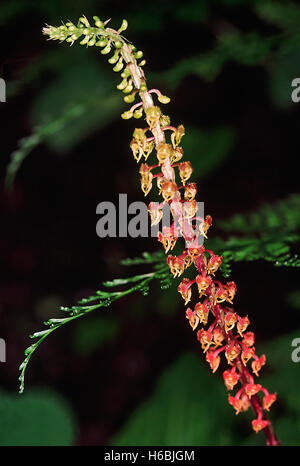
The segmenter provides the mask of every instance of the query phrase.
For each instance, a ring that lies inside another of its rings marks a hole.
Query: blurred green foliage
[[[69,446],[73,444],[75,436],[75,420],[71,410],[65,400],[53,392],[40,390],[32,390],[22,397],[15,394],[9,394],[3,391],[0,392],[0,431],[1,429],[0,442],[0,446]]]
[[[184,152],[186,160],[190,160],[193,166],[194,176],[198,179],[203,178],[220,166],[225,159],[230,153],[235,141],[235,132],[230,128],[222,127],[207,131],[202,130],[195,127],[186,126],[186,134],[184,140]]]
[[[263,38],[255,32],[248,33],[243,35],[235,31],[229,31],[218,36],[215,48],[199,56],[190,57],[182,59],[171,68],[165,71],[150,74],[151,77],[164,83],[169,88],[173,89],[179,86],[182,80],[187,76],[192,74],[209,81],[214,80],[221,71],[225,63],[229,61],[235,61],[243,65],[248,66],[263,64],[271,50],[274,42],[274,38]]]
[[[217,220],[217,227],[226,232],[245,233],[273,233],[275,234],[297,232],[300,227],[300,219],[299,215],[300,209],[300,194],[291,194],[288,198],[271,203],[266,203],[254,211],[247,214],[237,214],[225,220]]]
[[[80,54],[72,67],[65,68],[63,73],[42,89],[32,107],[31,114],[31,127],[44,126],[44,140],[52,150],[59,152],[70,151],[93,131],[100,129],[118,116],[122,107],[122,101],[114,91],[111,77],[97,59],[96,54],[88,56]],[[61,121],[65,114],[70,117]],[[57,122],[56,127],[53,121]]]
[[[113,445],[131,446],[136,445],[180,446],[209,445],[227,445],[231,443],[230,434],[232,425],[230,415],[232,410],[224,403],[225,399],[223,387],[202,362],[193,354],[187,353],[180,356],[178,360],[166,369],[158,381],[153,394],[139,406],[112,441]]]
[[[249,420],[254,416],[249,412],[235,416],[233,409],[227,403],[226,389],[221,380],[210,372],[204,362],[200,361],[194,354],[184,353],[173,364],[166,369],[159,379],[153,392],[136,410],[124,424],[112,441],[112,445],[133,446],[131,445],[183,446],[188,445],[192,446],[253,445],[264,445],[263,433],[254,434],[249,426]],[[294,363],[291,358],[293,338],[300,338],[300,327],[297,331],[260,346],[260,352],[268,354],[268,365],[260,378],[260,382],[271,390],[279,393],[279,399],[276,406],[272,411],[271,418],[274,422],[276,431],[283,444],[287,446],[300,446],[300,411],[298,387],[300,364]]]
[[[112,316],[102,316],[100,317],[91,317],[88,319],[81,322],[75,326],[73,337],[73,347],[76,352],[82,355],[89,355],[96,349],[107,342],[113,341],[117,334],[119,325],[117,321]]]

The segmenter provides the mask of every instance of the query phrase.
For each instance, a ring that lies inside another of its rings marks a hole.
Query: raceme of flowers
[[[108,61],[114,65],[113,70],[121,73],[122,82],[116,87],[125,94],[124,101],[133,105],[121,115],[123,119],[144,118],[147,127],[134,129],[130,145],[134,158],[139,165],[142,192],[147,195],[156,183],[161,202],[150,202],[148,207],[152,225],[158,225],[163,218],[163,207],[169,205],[173,221],[170,226],[164,226],[158,235],[158,239],[162,244],[166,253],[170,253],[174,249],[180,236],[184,238],[185,249],[178,255],[168,254],[167,263],[173,276],[178,277],[182,276],[187,268],[194,267],[195,275],[193,279],[183,277],[177,289],[187,306],[196,297],[195,305],[187,307],[185,314],[190,326],[196,333],[207,362],[214,373],[218,370],[222,357],[228,367],[223,372],[224,383],[229,393],[228,401],[237,414],[252,407],[255,417],[251,424],[255,432],[264,431],[268,445],[279,445],[266,413],[276,399],[276,393],[271,393],[255,380],[266,361],[266,356],[257,354],[255,346],[255,337],[253,331],[249,330],[250,322],[248,316],[241,316],[234,311],[233,303],[237,288],[233,281],[223,283],[217,279],[215,275],[222,263],[222,258],[204,246],[203,242],[212,223],[212,217],[208,214],[204,219],[198,216],[196,197],[197,191],[196,183],[189,181],[194,170],[190,161],[183,161],[183,149],[180,144],[185,132],[184,125],[172,126],[169,116],[165,115],[158,104],[166,104],[171,100],[156,89],[148,89],[143,69],[146,61],[136,62],[144,56],[120,34],[127,28],[127,21],[123,20],[121,28],[117,31],[107,27],[108,21],[102,22],[98,17],[94,17],[95,24],[93,28],[86,18],[81,17],[77,26],[70,22],[57,28],[48,25],[43,31],[51,38],[72,43],[81,37],[80,44],[88,46],[99,46],[103,55],[113,52]]]

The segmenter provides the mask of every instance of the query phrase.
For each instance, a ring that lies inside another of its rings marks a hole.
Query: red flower
[[[178,276],[182,275],[185,269],[185,262],[183,258],[179,256],[180,257],[169,255],[167,259],[167,263],[174,278]]]
[[[246,394],[250,397],[257,394],[262,388],[263,387],[259,384],[250,383],[246,385],[245,386],[245,390]]]
[[[228,296],[227,299],[232,305],[232,302],[236,293],[237,289],[235,282],[231,281],[226,284],[226,288],[228,292]]]
[[[185,305],[186,304],[191,300],[191,286],[193,283],[194,282],[186,278],[184,278],[181,282],[178,287],[178,291],[181,295],[185,301]]]
[[[246,347],[242,352],[241,357],[243,363],[246,367],[247,362],[252,358],[255,356],[255,349],[254,347],[248,348],[250,347]]]
[[[243,333],[247,328],[250,323],[249,319],[247,316],[242,318],[240,317],[238,317],[237,329],[240,336],[243,336]]]
[[[199,295],[200,297],[205,294],[205,292],[210,285],[212,284],[212,280],[210,276],[205,273],[207,272],[203,271],[202,275],[197,275],[196,280],[196,282],[198,286]]]
[[[218,256],[213,254],[210,258],[207,265],[208,272],[214,275],[215,273],[219,268],[222,262],[222,256]]]
[[[257,433],[265,428],[270,425],[270,422],[266,420],[258,419],[256,419],[252,421],[252,426],[254,431]]]
[[[228,390],[232,390],[236,384],[237,384],[239,379],[239,375],[236,373],[235,368],[234,368],[229,371],[227,369],[223,374],[224,382]]]
[[[252,362],[251,367],[253,372],[256,376],[260,375],[258,373],[262,367],[264,365],[265,365],[266,360],[266,356],[264,355],[261,356],[261,357]]]
[[[263,399],[263,408],[267,410],[268,411],[272,404],[276,401],[277,397],[277,395],[275,392],[274,394],[270,394],[266,395]]]
[[[206,357],[207,362],[209,362],[211,368],[213,373],[218,369],[220,362],[220,357],[216,354],[214,350],[211,350],[207,352]]]
[[[194,311],[196,311],[201,323],[204,325],[206,325],[208,320],[209,313],[209,309],[208,305],[198,302],[195,306]]]
[[[203,329],[202,329],[198,331],[197,335],[197,339],[200,341],[203,351],[206,352],[210,346],[211,345],[213,344],[213,339],[212,341],[213,336],[211,332],[210,331],[206,331]]]
[[[241,349],[241,348],[238,344],[234,343],[232,343],[226,346],[225,355],[227,359],[228,363],[228,364],[232,365],[233,362],[240,353]]]
[[[244,334],[243,333],[243,338],[242,343],[246,346],[250,347],[254,345],[255,341],[255,336],[253,332],[248,332]]]
[[[216,327],[213,331],[213,338],[216,345],[216,346],[220,346],[221,345],[225,338],[224,334],[221,328],[220,327]]]
[[[199,318],[196,312],[197,311],[192,311],[189,307],[186,311],[186,318],[188,319],[191,326],[194,331],[198,325],[199,321]]]
[[[243,400],[240,399],[236,397],[233,397],[229,395],[228,398],[228,403],[232,405],[236,412],[236,415],[243,411],[247,410],[248,408]]]
[[[235,324],[237,321],[237,316],[235,313],[231,312],[227,312],[224,319],[225,327],[226,334],[227,333],[234,328]]]

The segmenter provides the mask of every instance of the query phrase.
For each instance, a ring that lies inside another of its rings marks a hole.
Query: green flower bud
[[[87,44],[89,41],[89,36],[85,36],[83,40],[80,41],[80,44],[83,45]]]
[[[147,85],[144,83],[142,83],[139,90],[141,91],[139,92],[146,92],[147,90]]]
[[[113,71],[117,72],[121,71],[124,65],[122,61],[120,61],[113,67]]]
[[[127,85],[123,90],[124,93],[128,93],[132,92],[133,88],[133,86],[131,83]]]
[[[112,57],[108,59],[108,61],[110,64],[114,64],[118,61],[119,57],[119,55],[116,51]]]
[[[100,19],[98,16],[93,16],[93,20],[95,21],[95,26],[99,28],[104,28],[105,25],[104,24]]]
[[[125,89],[128,84],[128,82],[126,78],[122,80],[121,83],[120,82],[117,86],[117,89],[121,90]]]
[[[131,74],[128,68],[125,68],[121,75],[122,78],[126,78],[130,76]]]
[[[134,55],[136,59],[139,59],[143,57],[143,52],[141,51],[139,51],[134,54]]]
[[[121,114],[121,117],[124,119],[128,119],[132,118],[133,114],[131,111],[125,111],[125,112]]]
[[[114,42],[115,47],[118,49],[122,47],[123,45],[123,43],[121,41],[117,40]]]
[[[121,26],[118,31],[119,32],[125,31],[127,29],[128,25],[128,23],[126,19],[123,19]]]
[[[142,117],[143,113],[143,107],[141,107],[141,108],[135,111],[133,115],[134,118],[138,119]]]
[[[106,47],[101,50],[101,54],[105,54],[104,55],[109,53],[111,50],[111,45],[109,44],[107,45],[106,46]]]
[[[133,103],[135,99],[135,94],[129,94],[131,95],[126,95],[123,100],[127,103]]]
[[[87,28],[83,29],[82,33],[85,35],[88,35],[90,33],[89,29],[85,29]]]
[[[138,66],[141,67],[145,65],[146,64],[146,60],[142,60],[139,64],[138,62]]]
[[[170,98],[168,97],[163,95],[159,95],[158,97],[158,101],[163,104],[168,104],[170,102]]]
[[[95,39],[94,38],[92,39],[88,42],[88,46],[94,46],[95,44]]]
[[[79,18],[79,23],[81,22],[83,24],[87,27],[90,27],[90,23],[89,22],[85,16]]]
[[[96,44],[96,46],[105,47],[107,45],[108,39],[107,37],[101,37],[99,41]]]

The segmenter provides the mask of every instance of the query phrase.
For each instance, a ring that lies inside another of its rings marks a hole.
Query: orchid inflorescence
[[[223,372],[223,377],[226,388],[231,392],[239,385],[236,395],[228,395],[228,400],[237,414],[252,407],[255,417],[251,424],[255,432],[264,431],[268,445],[279,445],[266,413],[276,399],[276,393],[270,394],[266,388],[255,382],[254,376],[259,376],[259,372],[266,362],[265,354],[260,356],[256,354],[254,333],[248,330],[250,323],[248,316],[239,316],[232,307],[237,288],[233,281],[223,283],[216,279],[215,275],[222,263],[222,257],[205,248],[203,242],[212,223],[212,218],[209,214],[204,218],[197,217],[196,183],[189,181],[193,171],[191,162],[183,160],[183,150],[180,144],[185,132],[184,125],[172,126],[169,116],[165,115],[158,104],[166,104],[171,100],[156,89],[148,89],[143,69],[145,59],[138,63],[143,55],[120,34],[127,28],[127,21],[123,20],[121,27],[116,31],[106,26],[108,21],[103,22],[97,17],[93,17],[96,25],[92,27],[86,18],[81,17],[77,26],[70,22],[58,27],[46,26],[43,31],[49,38],[72,43],[81,38],[80,44],[88,46],[99,46],[103,55],[113,52],[109,62],[114,65],[114,71],[121,72],[122,81],[116,87],[125,94],[124,101],[133,105],[121,115],[124,119],[144,117],[147,124],[146,128],[136,128],[133,133],[130,148],[137,163],[141,162],[139,170],[142,190],[145,196],[151,191],[155,179],[162,202],[158,203],[150,202],[148,207],[152,225],[158,225],[163,217],[163,206],[168,205],[173,218],[171,226],[164,226],[158,234],[158,239],[162,244],[166,253],[173,250],[180,236],[185,239],[185,248],[180,255],[168,255],[167,263],[173,276],[180,277],[186,269],[193,265],[197,271],[194,279],[183,278],[177,289],[186,305],[191,301],[194,288],[197,293],[197,301],[194,306],[186,308],[186,316],[192,329],[197,331],[197,338],[213,373],[220,367],[222,353],[228,366]],[[155,151],[155,161],[152,166],[146,162]],[[135,98],[139,98],[138,102],[134,104]]]

